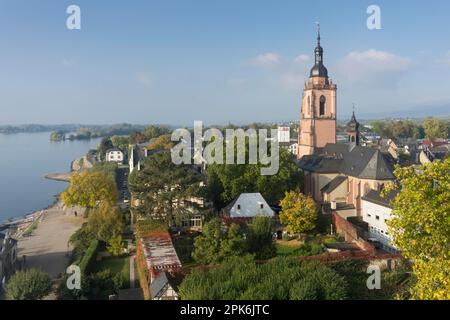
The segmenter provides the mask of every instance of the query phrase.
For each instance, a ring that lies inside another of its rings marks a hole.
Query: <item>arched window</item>
[[[320,99],[320,106],[319,115],[321,116],[325,115],[325,110],[326,98],[323,96],[321,96]]]

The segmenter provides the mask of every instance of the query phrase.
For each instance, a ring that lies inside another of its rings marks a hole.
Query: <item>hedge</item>
[[[89,268],[92,266],[92,262],[95,261],[100,242],[96,239],[93,239],[90,244],[84,255],[81,259],[79,266],[82,273],[85,274],[89,272]]]

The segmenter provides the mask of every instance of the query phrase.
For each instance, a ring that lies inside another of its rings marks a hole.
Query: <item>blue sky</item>
[[[360,117],[387,116],[394,112],[410,116],[437,113],[450,114],[450,37],[449,33],[450,5],[449,1],[382,1],[372,0],[322,1],[208,0],[179,1],[33,0],[0,0],[0,124],[39,123],[160,123],[192,125],[194,120],[202,120],[209,124],[294,120],[298,118],[303,84],[312,66],[316,34],[315,21],[321,21],[322,42],[325,52],[325,64],[338,87],[338,118],[349,118],[354,102]],[[70,32],[66,27],[66,8],[72,4],[80,5],[82,14],[82,30]],[[377,4],[381,7],[382,30],[367,30],[367,6]]]

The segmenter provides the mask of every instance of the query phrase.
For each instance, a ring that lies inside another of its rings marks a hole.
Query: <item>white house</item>
[[[362,219],[368,224],[370,237],[378,240],[382,245],[385,250],[393,252],[397,251],[391,243],[392,239],[388,229],[387,222],[392,219],[391,212],[391,201],[396,198],[397,192],[392,192],[384,197],[381,196],[379,191],[371,190],[362,198]]]
[[[253,218],[257,216],[263,216],[272,217],[274,216],[274,212],[260,193],[242,193],[232,204],[229,210],[229,218]]]
[[[288,148],[289,152],[292,154],[297,155],[298,153],[298,143],[296,142],[291,142],[291,143]]]
[[[124,154],[120,149],[116,148],[112,148],[112,149],[107,150],[106,155],[106,161],[109,162],[123,162],[124,158]]]

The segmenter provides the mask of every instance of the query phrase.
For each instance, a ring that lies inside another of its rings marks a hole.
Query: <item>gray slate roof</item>
[[[399,192],[398,190],[394,190],[390,192],[384,197],[383,197],[379,191],[374,190],[370,190],[366,195],[362,197],[362,200],[368,201],[376,204],[390,208],[391,208],[391,204],[394,199],[395,199]]]
[[[332,192],[334,190],[345,181],[347,180],[347,177],[345,176],[340,175],[336,177],[321,189],[321,192],[328,193]]]
[[[394,161],[390,155],[381,152],[380,150],[373,148],[357,146],[350,149],[348,145],[342,144],[327,144],[322,150],[310,156],[306,156],[299,160],[298,165],[300,168],[306,171],[321,173],[340,173],[345,175],[363,179],[380,180],[392,180],[396,178],[393,174],[394,169],[393,165]]]

